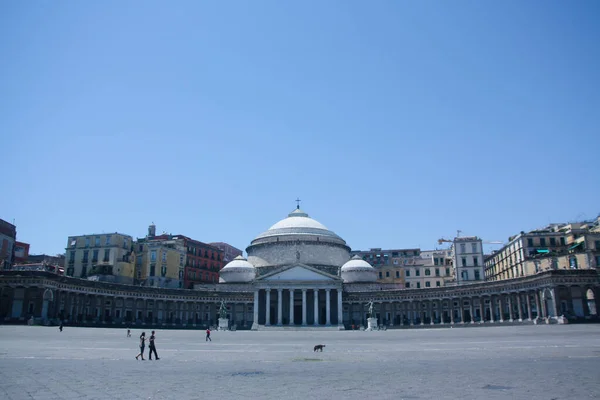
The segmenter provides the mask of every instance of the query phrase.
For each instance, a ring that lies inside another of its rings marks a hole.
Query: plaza
[[[203,330],[157,330],[156,344],[161,361],[136,361],[140,329],[134,329],[129,339],[124,329],[86,328],[66,327],[62,333],[55,327],[21,326],[0,326],[0,398],[13,399],[161,399],[244,398],[287,399],[326,398],[362,399],[367,398],[392,399],[482,399],[573,399],[596,398],[600,397],[600,325],[557,325],[476,327],[375,331],[241,331],[212,332],[212,342],[205,342]],[[312,351],[315,344],[327,345],[322,353]]]

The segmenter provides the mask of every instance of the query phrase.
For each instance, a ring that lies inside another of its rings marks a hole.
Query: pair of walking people
[[[156,361],[160,359],[157,354],[155,344],[155,331],[152,331],[152,333],[148,340],[149,340],[149,360],[152,360],[152,354],[154,353]],[[144,358],[145,340],[146,342],[145,332],[141,332],[143,333],[140,336],[140,353],[135,357],[137,361],[141,355],[141,360],[145,360]]]

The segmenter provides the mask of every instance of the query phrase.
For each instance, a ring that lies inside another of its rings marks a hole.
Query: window
[[[578,269],[577,257],[573,256],[569,258],[569,264],[571,269]]]
[[[440,281],[436,281],[436,287],[440,287],[441,285]]]
[[[400,272],[399,271],[395,271],[396,278],[400,278]]]
[[[440,274],[440,270],[439,268],[435,268],[435,276],[438,276],[439,278]]]
[[[464,280],[468,280],[468,271],[462,271],[461,274],[462,279]]]
[[[438,257],[434,258],[434,265],[436,265],[437,267],[438,263],[438,258],[436,258]]]
[[[556,238],[552,237],[551,239],[550,237],[550,246],[556,246]]]
[[[450,276],[450,268],[446,268],[445,271],[446,276]]]
[[[95,249],[96,250],[93,250],[92,262],[97,262],[98,260],[98,256],[99,250]]]
[[[429,281],[428,280],[425,284],[426,287],[430,287],[431,286]]]
[[[95,237],[95,245],[96,247],[100,246],[100,237]]]
[[[599,268],[600,268],[600,256],[596,256],[596,267]]]
[[[464,267],[468,266],[467,265],[466,257],[462,257],[462,266]]]
[[[128,243],[127,239],[124,239],[123,246],[124,249],[127,249],[128,247]]]
[[[69,240],[71,240],[70,243],[71,247],[76,247],[77,241],[77,239],[73,239],[75,238],[71,239]]]
[[[151,252],[151,261],[154,262],[156,261],[156,252],[157,251],[153,250]]]
[[[431,272],[429,268],[426,268],[425,270],[425,274],[426,276],[430,276],[431,274]]]
[[[104,260],[102,261],[107,262],[108,262],[110,258],[110,249],[105,249],[104,252]]]
[[[410,288],[410,282],[406,282],[405,285],[406,288]]]
[[[166,251],[162,253],[162,261],[165,262],[166,262],[167,258],[167,253]]]
[[[379,275],[380,280],[382,277],[382,273],[380,270]]]
[[[85,247],[89,247],[90,245],[90,239],[91,238],[87,237],[85,239]]]
[[[88,267],[84,266],[82,268],[81,276],[82,278],[86,278],[87,276],[87,268]]]
[[[464,244],[460,244],[460,247],[461,253],[465,253],[466,251],[466,245]]]
[[[69,262],[74,262],[75,256],[75,251],[71,251],[69,254]]]
[[[562,236],[560,239],[561,246],[565,246],[566,245],[565,240],[564,236],[563,238]]]
[[[390,277],[390,275],[389,271],[386,271],[386,277]]]
[[[533,245],[533,239],[531,238],[529,238],[527,239],[528,247],[533,247],[534,243]]]
[[[153,276],[155,275],[155,264],[151,264],[150,267],[150,274],[148,275]]]
[[[398,260],[396,259],[394,259],[393,262],[394,265],[398,265]]]
[[[406,270],[405,275],[406,277],[410,277],[410,270]]]
[[[107,235],[105,240],[105,244],[106,246],[110,246],[111,244],[111,236],[109,235]]]
[[[421,284],[420,286],[420,282],[417,282],[416,284],[418,289],[419,287],[420,289]]]
[[[420,270],[419,269],[415,269],[415,276],[420,276]]]
[[[180,255],[179,265],[182,266],[184,265],[184,256],[182,255]]]
[[[596,251],[600,251],[600,240],[596,240],[595,243],[595,249]]]
[[[478,266],[478,257],[474,257],[473,260],[474,266]]]
[[[88,250],[84,250],[83,258],[83,262],[86,263],[88,262],[88,258],[89,252]]]
[[[546,247],[546,239],[544,238],[540,238],[540,246],[544,247],[545,245]]]
[[[474,272],[475,280],[480,280],[480,272],[479,270],[475,270]]]

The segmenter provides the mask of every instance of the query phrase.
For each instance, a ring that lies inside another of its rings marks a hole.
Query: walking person
[[[211,334],[210,328],[207,328],[206,333],[206,337],[205,341],[212,341],[212,339],[210,337],[210,332]]]
[[[63,325],[62,320],[59,327],[59,331],[62,332],[63,330]]]
[[[155,344],[155,331],[152,331],[152,333],[149,339],[149,360],[152,360],[152,354],[154,353],[156,361],[160,359],[157,354]]]
[[[145,340],[146,340],[145,336],[145,332],[142,332],[140,336],[140,343],[139,345],[140,349],[140,353],[135,357],[137,361],[139,356],[140,357],[141,355],[141,359],[144,360],[143,353],[144,353],[145,345]]]
[[[127,332],[127,337],[131,337],[131,331],[128,327]]]

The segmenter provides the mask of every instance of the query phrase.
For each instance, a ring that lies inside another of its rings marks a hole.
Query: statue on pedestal
[[[228,330],[229,328],[229,320],[227,317],[227,308],[224,300],[222,300],[220,305],[219,312],[218,329],[219,331],[224,330]]]

